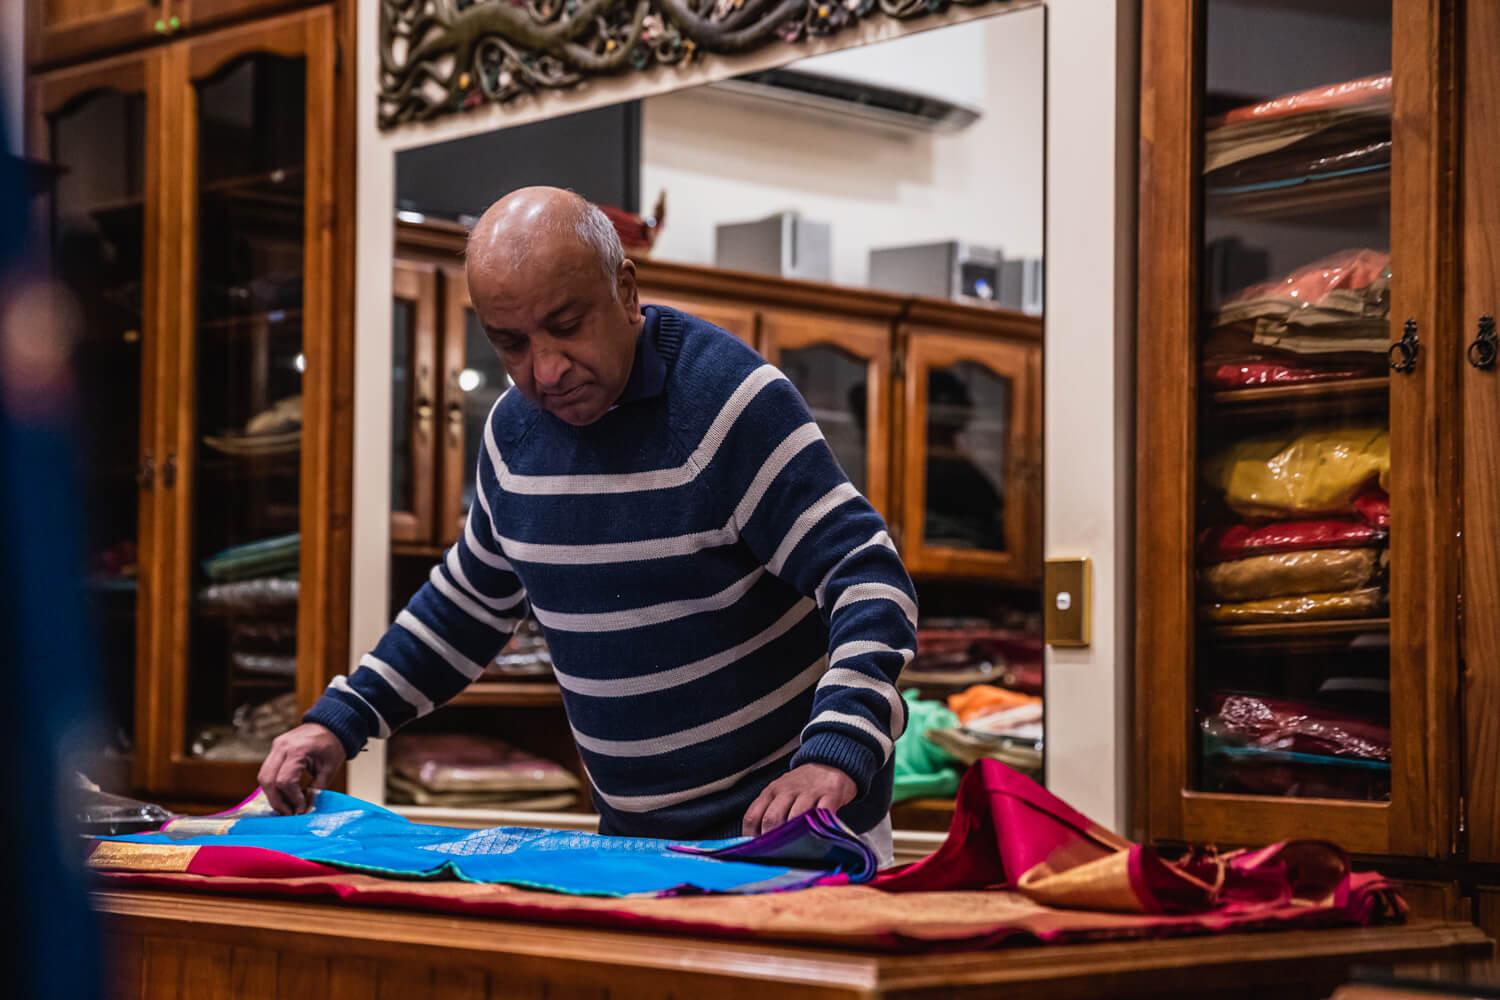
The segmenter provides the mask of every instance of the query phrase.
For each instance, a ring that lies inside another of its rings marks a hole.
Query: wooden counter
[[[348,998],[652,997],[659,998],[965,997],[1202,996],[1326,997],[1354,965],[1455,961],[1488,956],[1491,942],[1470,924],[1415,923],[1400,927],[1252,934],[1206,938],[1046,947],[1019,947],[955,954],[887,955],[778,944],[733,943],[683,936],[596,930],[363,908],[156,891],[99,891],[94,904],[103,915],[115,967],[110,997],[134,1000],[170,997],[341,1000]]]

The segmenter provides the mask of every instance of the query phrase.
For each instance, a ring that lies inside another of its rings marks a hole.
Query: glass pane
[[[302,332],[304,107],[305,68],[302,60],[254,54],[198,85],[198,250],[196,356],[197,480],[194,485],[192,574],[197,587],[191,626],[188,745],[190,754],[216,760],[260,761],[274,736],[294,723],[299,542],[299,501],[303,374],[306,368]]]
[[[1197,788],[1273,796],[1387,799],[1390,791],[1389,656],[1386,598],[1390,463],[1386,355],[1389,344],[1391,105],[1391,5],[1388,0],[1259,4],[1212,0],[1207,5],[1204,184],[1197,567],[1199,619],[1195,673]]]
[[[781,369],[802,394],[838,461],[854,486],[862,492],[866,489],[868,445],[866,391],[867,362],[843,349],[832,345],[822,344],[804,348],[783,351],[780,356]]]
[[[932,368],[928,373],[926,469],[923,536],[924,544],[1005,552],[1005,490],[1011,420],[1012,382],[974,362],[961,362],[947,368]]]
[[[486,420],[497,399],[511,384],[475,313],[470,309],[465,309],[464,367],[456,374],[457,387],[462,393],[461,415],[464,450],[464,466],[463,508],[466,513],[474,499],[474,479]]]
[[[51,239],[55,274],[75,295],[84,319],[74,355],[74,371],[81,405],[88,520],[86,537],[90,559],[90,591],[101,634],[100,648],[112,734],[111,753],[124,754],[132,744],[137,611],[138,465],[142,457],[140,440],[143,337],[142,295],[145,152],[145,96],[97,91],[49,118],[52,162],[60,168],[51,218]]]
[[[411,511],[414,506],[412,416],[415,374],[412,370],[415,303],[409,300],[395,299],[393,313],[391,504],[393,512]]]

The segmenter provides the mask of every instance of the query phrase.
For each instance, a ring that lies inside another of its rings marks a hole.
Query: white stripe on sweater
[[[639,813],[649,812],[688,802],[731,788],[747,776],[794,752],[800,744],[800,737],[795,737],[788,742],[752,764],[720,779],[680,791],[644,795],[620,796],[608,794],[595,784],[595,792],[601,800],[612,808],[622,812]]]
[[[330,689],[339,691],[351,696],[367,707],[375,717],[377,722],[377,737],[383,739],[389,738],[391,731],[389,726],[384,718],[376,708],[362,695],[350,685],[344,675],[336,675],[329,684]]]
[[[367,654],[360,659],[360,667],[370,669],[389,685],[398,695],[415,709],[419,718],[433,711],[435,706],[431,700],[390,665],[371,654]]]
[[[546,627],[571,632],[611,632],[656,625],[701,613],[722,610],[732,605],[747,593],[765,572],[764,568],[758,568],[717,593],[704,598],[693,598],[610,612],[584,613],[553,612],[533,604],[532,609],[539,623]]]
[[[816,610],[813,602],[804,598],[796,603],[774,623],[754,636],[726,650],[682,666],[638,676],[604,680],[579,677],[554,668],[554,674],[561,688],[580,695],[605,698],[626,697],[659,691],[696,681],[740,660],[785,634]]]
[[[821,712],[814,717],[802,731],[802,737],[805,742],[809,728],[823,724],[840,724],[852,727],[868,735],[878,743],[882,750],[882,765],[890,758],[893,745],[890,737],[870,721],[862,716],[829,710]]]
[[[519,588],[507,597],[493,597],[483,594],[467,577],[462,567],[456,545],[449,549],[446,559],[447,568],[462,589],[477,601],[493,611],[506,611],[522,602],[525,597],[525,588]]]
[[[552,544],[527,542],[495,534],[506,555],[513,560],[550,565],[592,565],[640,561],[689,555],[705,549],[733,544],[776,478],[798,453],[823,437],[815,423],[808,423],[791,432],[767,458],[728,521],[720,528],[691,533],[625,542],[582,544]]]
[[[477,680],[483,673],[483,667],[466,658],[408,610],[403,609],[397,616],[395,623],[410,633],[471,682]]]
[[[897,604],[915,627],[917,623],[917,607],[908,594],[893,585],[877,582],[865,582],[852,585],[842,591],[835,603],[830,615],[836,615],[842,608],[857,602],[871,600],[889,600]]]
[[[441,594],[473,620],[491,629],[508,637],[518,623],[517,619],[503,619],[492,615],[467,595],[448,581],[440,566],[433,566],[428,579]]]
[[[492,552],[479,541],[473,530],[472,514],[465,519],[464,540],[467,549],[472,554],[482,563],[500,571],[513,572],[513,567],[502,555]]]
[[[827,666],[824,655],[779,687],[733,712],[697,726],[653,738],[637,740],[608,740],[589,736],[573,729],[575,740],[580,748],[595,753],[616,757],[648,757],[672,752],[722,737],[756,721],[787,704],[816,684]]]
[[[494,440],[491,421],[485,422],[484,443],[501,488],[516,494],[543,495],[614,494],[678,488],[693,481],[712,460],[733,426],[755,397],[768,385],[786,377],[772,365],[765,364],[751,372],[731,394],[690,456],[676,467],[629,473],[582,475],[531,475],[512,473],[504,461]]]
[[[829,670],[818,683],[819,691],[829,687],[857,688],[877,693],[886,700],[890,708],[891,739],[898,739],[905,728],[905,704],[895,687],[883,678],[877,678],[849,668],[835,668]]]
[[[835,509],[850,500],[860,497],[858,490],[846,480],[835,486],[801,513],[783,538],[767,565],[771,572],[779,575],[785,563],[800,542],[820,521]]]
[[[897,551],[894,543],[886,531],[882,529],[874,534],[870,539],[845,553],[835,565],[829,569],[815,591],[815,598],[819,607],[823,607],[826,590],[832,578],[844,565],[847,561],[858,553],[872,546],[881,545],[893,552]]]

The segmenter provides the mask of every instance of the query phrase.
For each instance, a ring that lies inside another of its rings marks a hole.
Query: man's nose
[[[572,366],[571,361],[564,352],[548,347],[539,345],[534,349],[533,368],[533,376],[538,386],[544,390],[559,389]]]

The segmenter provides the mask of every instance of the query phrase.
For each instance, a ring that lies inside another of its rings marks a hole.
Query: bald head
[[[628,380],[642,323],[633,263],[626,259],[614,226],[601,210],[574,193],[555,188],[535,187],[514,191],[491,206],[472,229],[468,241],[466,267],[470,298],[475,312],[517,389],[541,408],[574,426],[592,423],[611,409]]]

